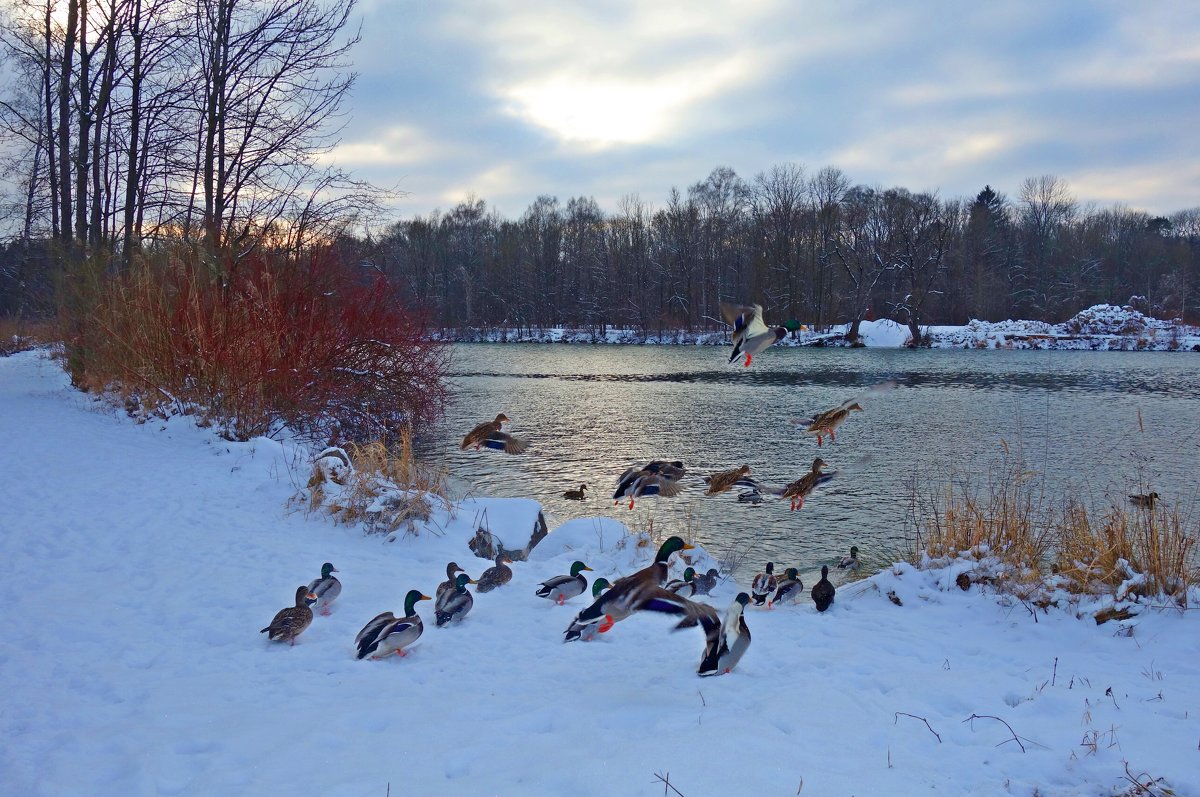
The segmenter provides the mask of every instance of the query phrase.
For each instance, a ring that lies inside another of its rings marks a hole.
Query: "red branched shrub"
[[[232,439],[275,434],[285,427],[308,438],[327,440],[387,439],[395,430],[435,418],[444,404],[447,350],[426,335],[426,317],[401,303],[381,274],[344,265],[327,252],[315,252],[301,260],[257,256],[230,264],[216,273],[192,257],[140,265],[129,273],[103,279],[95,290],[86,318],[68,340],[68,361],[77,385],[135,395],[145,404],[199,411]]]

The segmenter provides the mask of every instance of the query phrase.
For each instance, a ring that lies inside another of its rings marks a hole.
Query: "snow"
[[[975,586],[961,592],[953,577],[974,564],[964,560],[924,571],[900,563],[864,581],[842,583],[831,611],[818,615],[811,605],[746,612],[754,642],[734,673],[704,680],[694,674],[703,644],[695,628],[671,634],[667,618],[634,616],[592,642],[561,643],[562,632],[587,601],[581,596],[560,607],[533,596],[536,585],[582,559],[609,580],[650,562],[655,546],[610,519],[573,520],[551,531],[505,586],[481,597],[461,625],[435,629],[429,603],[417,604],[427,629],[405,659],[355,661],[353,637],[376,613],[397,610],[410,587],[431,594],[452,558],[476,576],[489,565],[466,548],[484,508],[492,531],[524,535],[536,514],[535,501],[476,498],[452,515],[441,509],[415,533],[376,535],[298,509],[312,460],[304,450],[266,439],[231,444],[181,418],[140,424],[71,389],[59,366],[38,352],[0,358],[0,428],[7,450],[0,546],[7,581],[0,623],[0,795],[244,795],[659,795],[661,773],[684,795],[803,794],[916,794],[1111,795],[1130,791],[1125,771],[1160,778],[1180,795],[1200,794],[1200,619],[1194,611],[1145,611],[1132,620],[1101,625],[1063,609],[1036,613]],[[258,631],[326,561],[335,563],[344,587],[328,618],[318,616],[293,647],[268,643]],[[757,562],[717,587],[711,600],[722,612],[753,575]]]
[[[937,348],[1187,351],[1200,351],[1200,327],[1186,325],[1178,320],[1165,320],[1148,317],[1132,307],[1103,304],[1087,308],[1060,325],[1037,321],[1009,320],[992,322],[973,319],[962,325],[920,325],[930,337],[930,346]],[[689,332],[678,330],[655,332],[609,327],[603,331],[555,327],[546,329],[479,329],[445,330],[440,335],[443,339],[464,342],[496,342],[729,345],[729,332]],[[907,326],[890,319],[860,322],[861,343],[869,347],[905,347],[912,339]],[[806,327],[788,336],[777,345],[790,346],[847,346],[844,336],[851,325],[845,322],[820,331]]]

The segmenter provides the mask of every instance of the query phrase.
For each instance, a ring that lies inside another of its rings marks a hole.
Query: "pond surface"
[[[855,543],[869,567],[893,561],[909,535],[912,490],[954,478],[982,482],[1002,468],[1006,449],[1042,478],[1052,496],[1070,490],[1096,503],[1151,489],[1187,510],[1195,504],[1200,453],[1200,356],[1187,353],[776,348],[757,357],[750,368],[726,364],[729,347],[500,344],[454,344],[450,383],[454,397],[442,426],[418,446],[422,460],[447,467],[456,493],[535,498],[543,503],[551,529],[568,518],[607,515],[642,530],[653,520],[656,533],[692,533],[717,557],[745,556],[743,568],[758,569],[767,560],[800,568],[808,585],[823,563],[834,563]],[[701,475],[749,463],[757,480],[780,487],[803,474],[819,454],[837,475],[813,493],[799,512],[773,496],[759,505],[739,504],[735,492],[705,498]],[[685,492],[675,498],[644,498],[633,511],[610,500],[616,479],[626,468],[655,459],[682,460],[688,469]],[[532,442],[524,455],[457,449],[463,434],[500,411],[512,418],[506,430]],[[866,411],[854,414],[822,449],[789,420],[823,410],[860,395]],[[561,493],[584,482],[591,487],[586,502],[565,500]],[[868,390],[891,381],[893,390]]]

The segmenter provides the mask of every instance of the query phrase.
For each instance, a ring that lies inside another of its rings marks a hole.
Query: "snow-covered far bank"
[[[683,795],[848,794],[1122,795],[1135,793],[1127,775],[1183,795],[1200,794],[1200,616],[1194,611],[1146,611],[1133,619],[1101,625],[1063,609],[1037,613],[988,593],[955,586],[956,567],[921,572],[903,564],[853,584],[834,576],[839,592],[831,611],[819,615],[811,604],[746,613],[754,642],[734,673],[701,680],[695,673],[704,640],[696,628],[673,633],[667,618],[633,616],[593,642],[562,643],[563,630],[587,603],[581,596],[560,607],[534,596],[535,586],[581,559],[610,581],[651,561],[655,547],[613,520],[594,518],[554,524],[506,586],[480,596],[461,625],[435,629],[430,603],[417,604],[426,630],[406,658],[357,661],[353,636],[380,611],[399,612],[409,588],[432,594],[452,558],[477,577],[488,565],[467,547],[479,523],[520,543],[537,512],[529,499],[476,499],[393,541],[294,508],[309,475],[308,453],[268,439],[231,444],[181,418],[137,425],[70,387],[58,364],[30,351],[0,360],[0,432],[11,455],[1,499],[0,554],[7,580],[0,630],[0,794],[112,796],[306,793],[342,797],[397,795],[661,795],[661,774]],[[267,642],[259,631],[327,561],[335,563],[344,588],[329,617],[318,616],[293,647]],[[760,563],[718,585],[710,600],[722,613]]]
[[[1200,351],[1200,328],[1174,320],[1154,319],[1129,306],[1097,305],[1083,311],[1064,323],[1051,325],[1045,322],[1013,320],[993,322],[973,320],[964,325],[921,326],[927,345],[936,348],[1156,351]],[[587,329],[555,327],[546,329],[478,328],[442,329],[435,334],[439,339],[460,342],[725,345],[729,343],[729,331],[691,332],[680,330],[646,331],[624,328]],[[862,321],[859,330],[861,344],[870,347],[905,347],[911,343],[912,336],[907,326],[892,320]],[[851,325],[847,323],[835,325],[820,331],[805,326],[791,333],[778,346],[850,346],[845,337]]]

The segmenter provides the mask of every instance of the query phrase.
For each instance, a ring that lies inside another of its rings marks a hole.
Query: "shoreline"
[[[1146,316],[1128,306],[1097,305],[1058,325],[1040,321],[1010,320],[994,322],[973,320],[963,325],[933,325],[921,327],[928,340],[918,348],[1093,351],[1167,351],[1200,352],[1200,327]],[[630,328],[587,328],[561,326],[538,329],[466,327],[442,328],[432,334],[436,340],[459,343],[554,343],[620,345],[680,345],[719,346],[731,344],[728,331],[664,330],[655,334]],[[911,336],[906,325],[887,319],[861,322],[859,330],[861,346],[854,346],[844,339],[850,324],[837,324],[820,333],[802,326],[775,345],[791,347],[855,348],[910,348]]]

